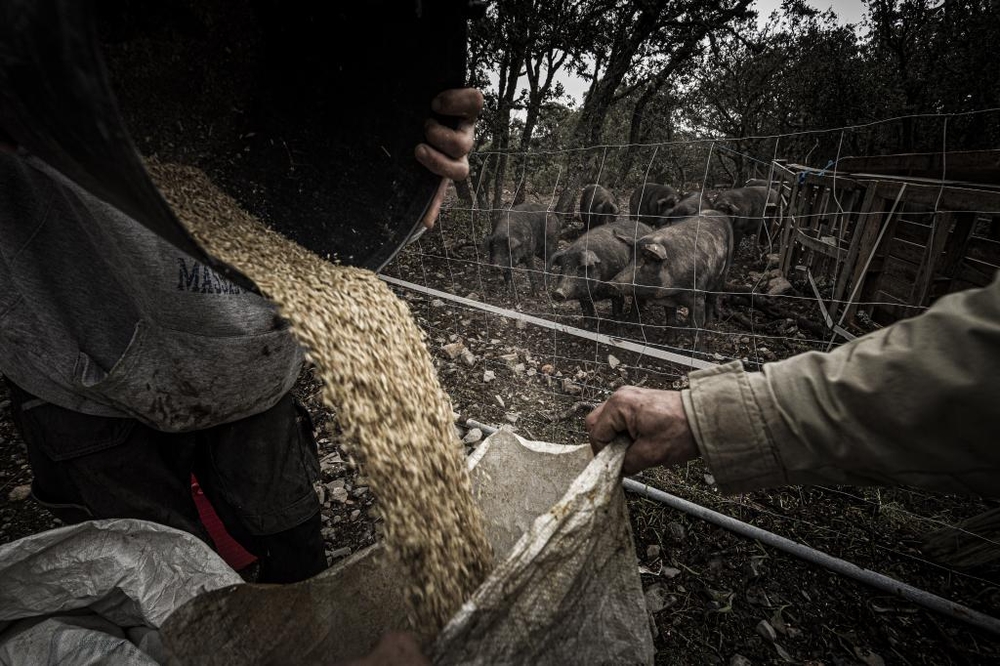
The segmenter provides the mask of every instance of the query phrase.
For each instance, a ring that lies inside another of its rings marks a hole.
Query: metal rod
[[[1000,636],[1000,619],[989,616],[947,599],[912,586],[871,570],[862,568],[849,562],[680,498],[669,494],[630,478],[625,478],[622,485],[625,489],[684,512],[748,538],[753,539],[840,574],[902,598]]]
[[[631,478],[625,478],[622,485],[625,489],[696,517],[744,537],[755,540],[847,577],[858,581],[989,632],[1000,635],[1000,619],[979,612],[960,604],[868,569],[863,568],[844,560],[689,501],[667,493]],[[467,418],[464,425],[477,428],[487,434],[496,433],[498,428]]]
[[[603,344],[635,352],[669,362],[697,369],[717,367],[717,363],[679,354],[643,344],[637,344],[621,338],[606,335],[554,322],[538,317],[466,298],[396,278],[380,274],[379,277],[385,282],[483,311],[532,324],[549,329],[567,333]]]

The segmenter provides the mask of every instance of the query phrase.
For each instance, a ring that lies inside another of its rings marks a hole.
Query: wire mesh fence
[[[435,228],[404,249],[383,273],[410,304],[439,360],[441,377],[461,417],[507,426],[529,438],[572,444],[587,441],[582,420],[589,404],[600,402],[624,384],[681,390],[692,370],[736,360],[751,370],[804,352],[824,352],[906,316],[917,315],[945,293],[988,284],[1000,263],[1000,182],[979,176],[977,154],[947,152],[948,126],[969,121],[967,115],[911,117],[864,126],[774,136],[633,145],[604,145],[563,151],[473,154],[473,185],[464,198],[450,197]],[[957,597],[986,612],[1000,613],[1000,567],[987,555],[972,568],[925,542],[943,528],[1000,555],[1000,534],[989,521],[962,523],[996,509],[996,502],[906,488],[810,487],[721,496],[702,462],[646,472],[644,480],[686,498],[943,595]],[[940,133],[941,153],[870,158],[863,154],[873,137],[898,132],[903,123]],[[713,244],[716,209],[734,189],[759,186],[766,196],[759,207],[739,200],[728,211],[727,224],[740,217],[745,232],[738,246]],[[583,187],[590,183],[605,188],[615,209],[589,218],[579,207]],[[651,186],[668,186],[670,204],[638,220],[636,207]],[[694,194],[693,216],[670,215],[673,207]],[[509,164],[503,179],[495,178],[501,157]]]

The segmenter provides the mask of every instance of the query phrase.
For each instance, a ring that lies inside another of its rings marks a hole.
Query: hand
[[[432,101],[432,110],[440,114],[459,117],[457,128],[453,129],[431,118],[425,122],[426,143],[418,144],[415,150],[415,158],[433,173],[443,177],[436,194],[423,219],[424,227],[432,228],[438,216],[449,183],[454,180],[464,180],[469,174],[468,154],[473,146],[475,121],[483,106],[483,95],[477,88],[461,88],[442,91]]]
[[[587,415],[585,421],[594,453],[599,452],[621,432],[627,432],[633,441],[626,452],[623,468],[624,475],[631,475],[655,465],[674,465],[698,458],[699,452],[687,419],[680,392],[648,389],[627,386],[619,389]]]
[[[413,634],[408,632],[395,631],[384,634],[375,649],[367,655],[358,659],[347,662],[342,662],[339,666],[430,666],[430,662],[421,652],[417,641]]]

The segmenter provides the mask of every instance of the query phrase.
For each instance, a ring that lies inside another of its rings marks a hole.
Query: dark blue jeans
[[[25,442],[33,474],[32,495],[60,519],[68,523],[105,518],[139,518],[186,530],[214,546],[200,520],[191,492],[192,473],[230,534],[261,561],[258,582],[284,583],[307,579],[326,568],[319,504],[312,484],[319,476],[317,451],[309,412],[289,393],[272,408],[241,420],[198,431],[179,433],[163,433],[132,419],[100,417],[71,411],[36,398],[9,381],[13,418]]]

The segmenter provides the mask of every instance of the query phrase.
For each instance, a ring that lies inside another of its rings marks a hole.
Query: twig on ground
[[[596,403],[584,401],[577,401],[568,409],[557,415],[549,415],[548,417],[552,423],[563,421],[576,416],[580,411],[585,410],[589,411],[596,408]]]

